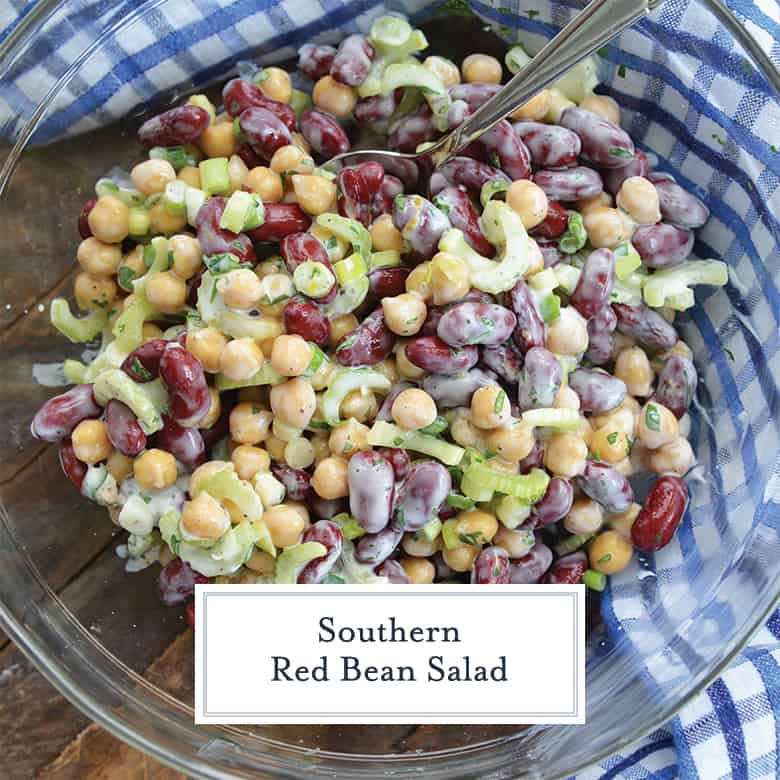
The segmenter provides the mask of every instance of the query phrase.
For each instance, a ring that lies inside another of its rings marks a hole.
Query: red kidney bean
[[[386,560],[374,569],[374,573],[378,576],[387,578],[390,584],[410,584],[410,580],[403,567],[397,560]]]
[[[307,497],[306,505],[313,514],[319,519],[330,519],[343,512],[348,512],[348,504],[346,499],[339,499],[327,500],[318,496],[315,491],[310,491]]]
[[[385,359],[391,354],[395,341],[395,336],[386,325],[382,307],[378,306],[356,329],[342,337],[335,351],[336,358],[342,365],[351,367],[373,365]]]
[[[502,380],[511,385],[518,382],[523,363],[522,353],[512,344],[508,343],[483,348],[481,354],[481,362],[499,376]]]
[[[439,321],[443,315],[445,310],[443,307],[436,307],[428,305],[426,318],[418,335],[423,336],[431,336],[436,335],[436,331]]]
[[[447,161],[431,176],[430,185],[430,191],[432,195],[437,194],[449,184],[460,187],[464,187],[478,195],[481,191],[482,186],[489,181],[496,180],[511,184],[511,179],[503,172],[486,163],[464,156],[457,156]]]
[[[97,198],[93,197],[84,204],[78,218],[78,232],[82,239],[89,238],[93,234],[88,222],[88,217],[97,202]]]
[[[44,403],[35,415],[31,424],[31,434],[41,440],[51,442],[60,440],[68,436],[79,423],[86,419],[93,419],[99,417],[102,413],[102,409],[95,401],[92,384],[82,384],[74,387],[62,394],[55,396]]]
[[[605,189],[614,196],[617,195],[624,181],[628,178],[636,176],[647,177],[649,169],[649,165],[646,154],[640,150],[635,150],[635,157],[622,167],[610,169],[603,171],[602,176],[604,183]]]
[[[603,185],[601,177],[598,172],[590,168],[582,166],[576,166],[571,168],[558,170],[544,169],[536,171],[533,177],[533,181],[544,190],[549,199],[568,202],[599,195],[603,190]]]
[[[579,136],[572,131],[560,126],[528,121],[514,123],[513,129],[515,134],[522,140],[529,152],[535,167],[544,168],[563,168],[576,165],[581,149],[581,142]]]
[[[451,102],[447,115],[447,122],[450,130],[451,130],[461,125],[465,119],[473,113],[466,102],[462,100],[456,100]]]
[[[617,330],[626,335],[635,339],[645,346],[657,349],[671,349],[676,343],[678,339],[676,329],[657,312],[643,304],[632,306],[625,304],[613,304],[613,308],[617,317]]]
[[[425,102],[413,113],[404,117],[390,133],[387,139],[387,146],[389,150],[407,153],[413,153],[419,145],[436,138],[439,134],[433,123],[432,112],[429,106]]]
[[[545,576],[543,580],[543,584],[581,584],[583,580],[583,576],[585,572],[589,567],[587,555],[581,551],[576,551],[557,560],[553,563]]]
[[[621,380],[600,369],[592,369],[578,368],[569,374],[569,387],[576,392],[579,397],[582,410],[596,414],[603,414],[614,409],[622,403],[628,393],[625,383]]]
[[[451,86],[448,91],[450,96],[453,101],[464,101],[473,112],[502,89],[502,85],[498,84],[476,83],[462,83]]]
[[[314,542],[322,544],[326,549],[326,554],[320,557],[311,560],[300,573],[297,580],[298,584],[319,584],[323,582],[341,555],[343,542],[343,536],[339,526],[328,520],[320,520],[305,531],[302,538],[303,543]]]
[[[300,119],[300,129],[303,136],[317,154],[327,159],[349,151],[351,144],[346,134],[334,117],[316,109],[309,108],[302,113]]]
[[[247,166],[250,169],[263,165],[263,160],[252,148],[249,144],[245,143],[238,148],[236,153],[243,161]],[[244,189],[248,191],[248,187],[245,184]]]
[[[210,579],[195,571],[185,562],[180,558],[175,558],[166,565],[160,572],[158,580],[158,591],[162,602],[167,606],[182,604],[191,599],[194,593],[196,584],[206,584]]]
[[[194,426],[209,412],[211,400],[202,365],[193,355],[176,342],[169,342],[160,359],[159,373],[168,390],[170,399],[169,414],[173,420],[184,427]]]
[[[446,499],[452,489],[452,481],[449,471],[442,465],[433,461],[422,461],[413,466],[408,477],[399,487],[393,515],[393,526],[400,532],[414,532],[436,516],[436,510]]]
[[[409,269],[401,267],[394,267],[390,268],[384,268],[373,271],[368,274],[371,293],[379,299],[386,297],[394,297],[404,293],[406,289],[406,280],[410,272]]]
[[[495,346],[504,342],[510,337],[517,323],[517,318],[510,310],[497,304],[486,304],[471,302],[455,303],[446,310],[439,322],[436,332],[440,339],[451,346],[460,347],[472,344]]]
[[[354,34],[348,36],[341,41],[336,54],[332,61],[330,74],[337,82],[354,87],[361,85],[365,80],[370,70],[375,54],[374,48],[364,35]]]
[[[483,549],[476,559],[472,573],[472,584],[508,584],[510,580],[510,561],[508,553],[502,547],[493,546]]]
[[[603,365],[610,362],[613,358],[615,353],[615,339],[614,334],[617,324],[617,318],[611,306],[605,304],[588,322],[588,331],[589,343],[586,356],[594,365]]]
[[[578,484],[584,493],[602,506],[607,514],[618,514],[627,510],[632,504],[634,496],[631,486],[626,477],[607,463],[588,460],[583,474],[577,477]]]
[[[547,215],[544,220],[530,231],[531,235],[535,237],[540,237],[548,239],[557,239],[565,233],[568,227],[568,221],[569,215],[568,210],[555,200],[549,200]]]
[[[553,559],[553,554],[550,547],[538,541],[531,549],[528,554],[518,559],[512,559],[510,567],[510,583],[515,584],[533,584],[539,582],[550,567]]]
[[[508,303],[516,317],[516,325],[513,335],[513,340],[522,353],[536,347],[543,347],[545,343],[545,327],[536,305],[533,295],[525,281],[519,280],[511,290],[508,297]]]
[[[541,408],[552,407],[554,399],[563,381],[563,372],[560,362],[553,354],[543,347],[533,347],[525,354],[525,359],[518,386],[518,404],[521,411],[525,411],[533,408]]]
[[[284,464],[275,463],[271,465],[271,471],[276,479],[284,485],[287,498],[293,501],[302,502],[306,501],[311,492],[310,477],[306,471],[288,466]]]
[[[398,448],[380,447],[376,451],[389,462],[393,469],[395,480],[399,482],[405,479],[408,475],[411,469],[411,458],[406,450]]]
[[[603,248],[594,251],[588,256],[584,264],[576,287],[570,298],[569,303],[574,306],[585,319],[590,319],[608,304],[614,283],[616,262],[613,251]]]
[[[689,230],[664,223],[659,223],[652,225],[641,225],[633,232],[632,243],[646,266],[656,269],[662,269],[678,265],[685,261],[689,256],[693,247],[694,239],[693,233]]]
[[[370,534],[377,533],[385,528],[390,520],[395,488],[395,474],[392,464],[378,452],[363,450],[353,455],[349,460],[348,473],[350,512],[359,524]]]
[[[574,489],[570,480],[562,477],[553,477],[550,481],[542,499],[534,505],[528,519],[522,524],[521,528],[535,530],[559,522],[569,513],[573,504],[574,496]]]
[[[380,164],[375,162],[366,162],[354,167],[345,167],[338,174],[337,183],[341,196],[338,203],[340,215],[359,220],[366,227],[370,226],[372,219],[372,206],[374,199],[379,192],[384,176],[384,170]]]
[[[664,547],[671,541],[684,514],[688,499],[688,487],[682,478],[672,475],[664,475],[655,482],[631,528],[631,536],[634,547],[644,552],[654,552]]]
[[[697,384],[697,372],[693,362],[683,355],[672,354],[666,359],[658,377],[655,395],[655,400],[672,411],[678,419],[685,414],[694,396]]]
[[[299,48],[298,55],[298,69],[310,79],[316,81],[322,77],[329,74],[332,62],[337,52],[336,48],[332,46],[319,44],[307,43]]]
[[[417,165],[414,161],[402,158],[385,158],[378,155],[371,155],[365,154],[358,159],[361,161],[372,161],[379,162],[386,171],[385,182],[389,176],[395,177],[402,181],[404,189],[413,189],[417,184],[419,177],[419,170]],[[346,158],[345,164],[349,164],[351,158]]]
[[[646,177],[651,183],[656,184],[660,182],[676,182],[674,176],[667,172],[654,170],[650,170],[646,175]]]
[[[225,110],[231,117],[238,117],[248,108],[262,108],[269,111],[282,121],[290,131],[295,130],[297,119],[294,109],[289,105],[272,99],[265,95],[257,85],[245,79],[236,78],[226,82],[222,93]]]
[[[334,283],[328,292],[317,299],[322,302],[328,302],[334,298],[338,291],[332,264],[327,251],[321,241],[311,234],[306,232],[296,232],[285,236],[280,242],[280,253],[284,260],[288,272],[292,274],[299,265],[308,261],[318,262],[327,267],[334,275]]]
[[[288,334],[299,336],[322,347],[326,346],[330,331],[330,322],[319,307],[310,300],[296,298],[289,301],[285,306],[283,314],[285,330]]]
[[[506,120],[502,120],[481,136],[480,140],[487,150],[489,161],[496,167],[501,169],[513,180],[529,178],[531,173],[531,157],[521,137],[515,133],[510,123]]]
[[[210,124],[210,116],[205,109],[192,105],[185,105],[168,110],[147,120],[142,124],[137,133],[137,139],[141,145],[148,148],[156,146],[168,147],[187,144],[195,141]]]
[[[306,231],[311,224],[311,218],[295,203],[264,203],[265,213],[265,220],[263,225],[246,233],[254,243],[266,242],[279,242],[287,236],[293,233]]]
[[[543,468],[545,452],[543,444],[539,439],[535,437],[532,452],[518,463],[519,474],[526,474],[534,468]]]
[[[353,110],[353,116],[356,122],[360,124],[372,124],[390,119],[400,102],[404,92],[404,88],[397,88],[394,91],[384,95],[378,95],[362,99],[358,101]]]
[[[545,268],[553,267],[562,262],[569,262],[570,256],[562,252],[559,247],[557,240],[536,237],[535,240],[543,257]]]
[[[679,227],[693,229],[703,226],[709,218],[709,209],[700,199],[685,190],[673,181],[656,181],[655,185],[659,198],[661,215],[664,220]]]
[[[239,116],[239,123],[241,131],[254,151],[264,159],[269,161],[278,149],[292,143],[292,137],[289,129],[276,115],[266,108],[254,107],[245,108]]]
[[[155,436],[156,445],[172,454],[176,460],[189,468],[193,468],[201,464],[205,459],[205,445],[203,436],[200,430],[194,427],[184,427],[180,425],[167,415],[163,415],[163,427]]]
[[[130,353],[121,365],[121,369],[136,382],[145,382],[153,380],[159,376],[160,361],[163,353],[170,342],[164,339],[153,339],[143,343]]]
[[[394,384],[391,388],[377,412],[376,419],[382,421],[392,421],[392,406],[395,400],[404,390],[414,387],[410,382],[402,381]]]
[[[432,374],[424,378],[422,385],[423,389],[432,397],[440,409],[470,406],[471,398],[476,390],[484,386],[495,386],[499,384],[497,375],[491,371],[478,368],[473,368],[462,373],[448,374]]]
[[[408,359],[415,365],[430,373],[451,375],[466,371],[474,367],[478,360],[478,349],[474,346],[467,346],[460,348],[451,347],[437,336],[416,337],[407,343],[405,352]]]
[[[424,260],[429,260],[437,251],[439,240],[444,232],[451,227],[448,218],[428,200],[418,195],[405,196],[401,195],[395,199],[393,209],[393,222],[396,228],[401,231],[411,250],[418,254]]]
[[[404,192],[404,185],[401,179],[389,174],[385,174],[380,187],[373,199],[371,206],[371,214],[374,219],[385,214],[391,214],[395,198]]]
[[[366,534],[355,543],[355,558],[362,563],[370,564],[375,566],[385,561],[396,549],[403,535],[403,531],[392,526],[375,533]]]
[[[113,399],[108,402],[105,411],[105,421],[109,440],[113,446],[123,454],[132,457],[136,456],[145,449],[147,441],[146,435],[139,424],[135,415],[131,409],[119,400]]]
[[[204,255],[227,253],[233,253],[242,264],[254,264],[256,260],[253,246],[249,237],[245,233],[236,234],[231,231],[220,228],[219,223],[227,203],[227,199],[223,197],[214,197],[206,201],[199,209],[196,219],[196,226],[198,241]]]
[[[194,601],[190,601],[186,606],[185,611],[185,615],[187,623],[190,628],[193,632],[196,630],[195,625],[195,608]]]
[[[59,452],[59,460],[62,470],[76,488],[77,490],[81,491],[82,485],[87,472],[87,465],[81,461],[76,457],[74,448],[70,439],[66,439],[61,442]]]
[[[494,257],[495,249],[484,235],[479,223],[480,216],[466,191],[462,187],[448,186],[436,194],[432,200],[433,204],[448,217],[451,226],[462,231],[467,242],[475,251],[487,257]]]
[[[582,144],[580,156],[585,160],[607,169],[624,167],[633,159],[635,152],[634,144],[630,137],[623,129],[594,113],[578,107],[569,107],[561,115],[560,124],[576,133],[580,137]]]

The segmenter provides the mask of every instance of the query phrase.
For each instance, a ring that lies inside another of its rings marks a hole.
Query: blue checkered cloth
[[[655,13],[602,52],[605,90],[620,102],[626,127],[643,148],[654,151],[658,165],[707,200],[713,217],[698,237],[697,255],[726,259],[733,272],[727,289],[697,291],[698,307],[677,321],[695,356],[701,380],[689,434],[700,462],[690,478],[692,497],[689,514],[672,543],[659,553],[642,557],[613,580],[603,598],[603,616],[611,638],[660,698],[690,677],[700,653],[731,644],[756,600],[777,589],[780,516],[780,396],[775,380],[780,374],[780,295],[777,288],[779,213],[780,109],[768,86],[715,17],[689,0],[669,0]],[[218,79],[241,57],[267,62],[292,57],[304,41],[334,42],[353,30],[365,30],[384,8],[423,18],[440,4],[419,0],[393,2],[326,0],[180,0],[157,5],[141,18],[140,4],[126,0],[71,0],[56,7],[46,22],[48,40],[20,53],[0,80],[0,135],[16,138],[39,103],[75,60],[84,63],[38,125],[32,141],[41,143],[94,128],[133,111],[165,91]],[[776,613],[724,673],[664,727],[578,775],[579,780],[602,778],[780,778],[778,743],[780,703],[780,614]],[[533,50],[571,16],[575,4],[502,0],[474,2],[470,7],[510,40],[518,36]],[[775,62],[780,66],[780,4],[775,0],[729,0],[730,7]],[[0,0],[0,43],[10,35],[35,5],[27,0]],[[88,60],[91,46],[105,42]]]

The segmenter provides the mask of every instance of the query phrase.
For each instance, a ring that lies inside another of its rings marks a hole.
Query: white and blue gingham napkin
[[[771,141],[780,127],[778,108],[745,59],[731,51],[728,35],[712,17],[700,14],[689,0],[668,0],[646,25],[647,38],[632,30],[630,54],[609,46],[603,58],[612,75],[610,91],[621,102],[630,134],[658,154],[660,167],[671,170],[686,188],[703,168],[713,171],[706,190],[713,218],[700,237],[698,251],[728,261],[740,278],[742,287],[697,295],[702,304],[688,320],[684,335],[694,349],[701,378],[700,399],[717,432],[717,439],[694,418],[691,437],[705,471],[715,476],[692,491],[696,516],[713,520],[685,523],[672,544],[661,553],[647,557],[614,581],[604,599],[604,616],[610,630],[627,638],[629,647],[659,646],[663,651],[648,676],[660,691],[686,673],[686,654],[703,642],[723,641],[738,609],[745,610],[745,589],[719,588],[712,619],[719,627],[710,637],[678,634],[679,613],[692,599],[709,604],[713,594],[697,592],[700,571],[725,568],[732,550],[760,524],[769,557],[778,555],[777,522],[768,524],[760,509],[780,505],[779,437],[772,421],[780,416],[780,397],[772,377],[780,376],[780,297],[766,267],[776,267],[778,223],[758,210],[759,201],[771,202],[779,213],[780,155]],[[309,40],[334,41],[351,31],[365,28],[384,7],[414,15],[439,5],[425,0],[353,0],[176,0],[133,22],[138,3],[100,0],[69,0],[51,11],[48,44],[21,54],[0,83],[0,135],[13,138],[71,62],[120,22],[130,21],[59,96],[33,138],[39,143],[102,125],[190,79],[201,83],[223,75],[240,54],[269,62],[294,56],[297,47]],[[780,612],[776,612],[731,666],[663,728],[578,775],[578,780],[602,778],[712,779],[780,777]],[[571,13],[570,3],[494,0],[489,4],[475,0],[469,5],[509,36],[519,27],[531,41],[545,37]],[[780,66],[780,3],[776,0],[728,0],[730,6],[774,61]],[[0,44],[36,5],[28,0],[0,0]],[[675,77],[681,68],[694,75],[692,88]],[[763,587],[759,559],[752,580],[757,593]],[[712,108],[706,96],[716,93],[724,113]],[[736,309],[750,319],[749,328],[733,314]],[[444,0],[455,9],[467,0]],[[661,604],[650,613],[646,603]]]

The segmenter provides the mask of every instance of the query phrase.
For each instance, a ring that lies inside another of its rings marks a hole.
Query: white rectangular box
[[[196,653],[195,722],[203,724],[514,724],[585,723],[584,586],[458,585],[375,586],[323,585],[197,585],[196,590]]]

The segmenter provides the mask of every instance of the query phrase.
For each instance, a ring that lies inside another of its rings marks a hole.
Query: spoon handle
[[[648,12],[649,8],[659,3],[646,0],[591,0],[583,11],[570,22],[518,73],[513,77],[503,89],[483,105],[431,151],[436,168],[442,164],[553,82],[569,69],[601,47]]]

